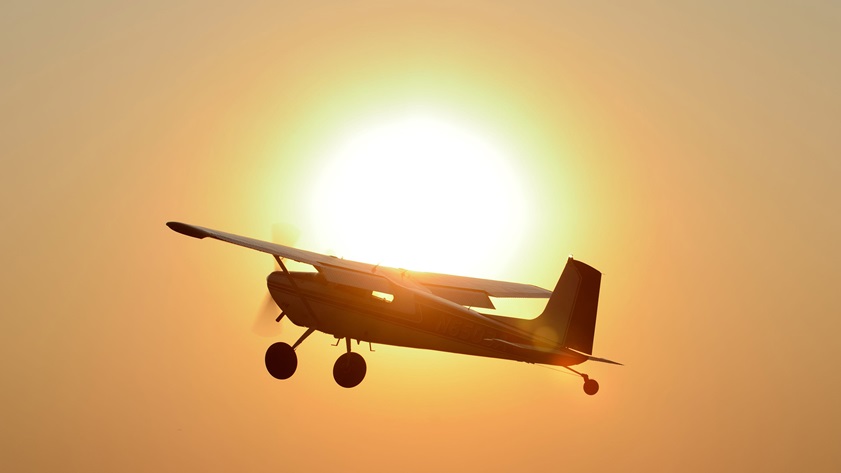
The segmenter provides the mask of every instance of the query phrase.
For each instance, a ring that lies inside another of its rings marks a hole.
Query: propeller
[[[268,292],[264,297],[261,303],[256,317],[252,326],[252,331],[256,334],[263,337],[275,337],[281,334],[281,324],[276,321],[281,312]]]
[[[266,293],[261,303],[256,317],[251,330],[256,334],[265,337],[277,337],[281,332],[281,325],[278,320],[281,310],[276,304],[269,293]],[[288,246],[293,246],[297,241],[300,236],[300,232],[297,227],[289,223],[284,222],[272,225],[272,241],[275,243]],[[275,271],[280,269],[275,261]]]

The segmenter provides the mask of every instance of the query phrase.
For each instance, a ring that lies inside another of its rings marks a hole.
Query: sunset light
[[[518,245],[529,224],[530,210],[512,151],[478,129],[448,116],[429,113],[414,113],[382,120],[353,130],[334,149],[319,181],[312,191],[312,217],[322,245],[333,249],[338,256],[413,269],[482,273],[489,267],[488,255],[503,255]]]
[[[0,472],[495,472],[841,472],[841,132],[841,1],[643,1],[639,2],[433,0],[429,1],[44,1],[0,2],[0,154],[2,366]]]

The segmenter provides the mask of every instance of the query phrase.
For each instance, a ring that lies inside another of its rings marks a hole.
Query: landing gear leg
[[[294,349],[298,347],[306,338],[312,334],[315,330],[314,328],[308,328],[306,332],[293,344],[292,348]]]
[[[563,367],[582,377],[584,381],[583,389],[586,394],[591,396],[596,394],[599,390],[599,386],[598,382],[594,379],[590,378],[587,374],[582,373],[572,368],[568,367]]]
[[[365,376],[367,368],[364,358],[357,353],[351,352],[351,341],[349,337],[346,337],[347,352],[341,355],[334,364],[333,373],[334,380],[341,386],[345,388],[351,388],[356,386],[361,383]]]

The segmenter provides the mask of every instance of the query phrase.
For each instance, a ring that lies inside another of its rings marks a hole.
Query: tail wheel
[[[351,388],[357,386],[364,379],[367,369],[366,363],[363,357],[357,353],[353,352],[349,352],[340,356],[334,364],[333,373],[334,380],[341,386],[345,388]]]
[[[587,395],[595,395],[599,389],[599,385],[597,381],[589,378],[585,380],[583,387],[584,390]]]
[[[287,379],[295,373],[297,366],[297,356],[293,348],[286,343],[278,342],[271,345],[267,350],[265,356],[265,364],[268,371],[275,379]]]

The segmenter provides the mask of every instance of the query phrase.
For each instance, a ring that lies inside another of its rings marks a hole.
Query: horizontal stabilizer
[[[622,364],[614,361],[589,355],[570,348],[564,348],[558,349],[554,348],[514,343],[506,340],[498,339],[484,339],[488,341],[500,342],[528,352],[535,352],[575,358],[584,357],[586,360],[613,364],[622,366]]]
[[[625,366],[621,363],[617,362],[603,358],[601,358],[586,354],[570,348],[566,348],[569,350],[579,354],[586,357],[590,361],[594,361],[623,366]]]
[[[595,357],[590,355],[586,355],[589,361],[593,361],[606,363],[611,364],[622,366],[625,366],[621,363],[617,362],[603,358]]]

